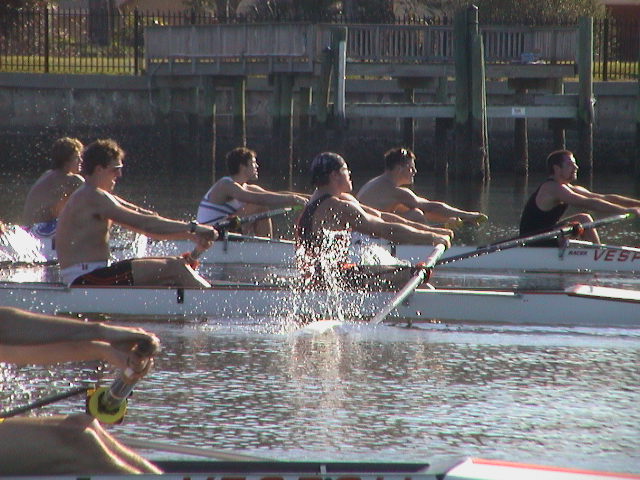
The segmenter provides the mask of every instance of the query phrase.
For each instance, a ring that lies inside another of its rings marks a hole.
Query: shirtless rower
[[[189,266],[186,258],[170,257],[136,258],[110,264],[109,235],[112,222],[157,239],[190,239],[197,243],[197,248],[204,250],[218,237],[215,228],[191,222],[177,221],[149,213],[143,213],[123,204],[112,192],[118,179],[122,176],[124,152],[115,141],[109,139],[92,142],[83,152],[83,172],[86,182],[72,194],[59,216],[56,244],[63,281],[69,285],[166,285],[190,287],[209,287],[208,283]]]
[[[55,234],[57,219],[69,196],[84,182],[80,174],[82,145],[81,141],[75,138],[65,137],[56,140],[53,144],[50,155],[51,159],[51,168],[41,175],[28,192],[23,211],[23,224],[28,231],[37,238],[43,241],[47,247],[53,249],[52,241]]]
[[[344,159],[338,154],[331,152],[323,152],[315,157],[311,165],[312,183],[316,188],[307,205],[298,219],[297,232],[298,241],[303,250],[303,268],[311,267],[312,272],[305,272],[306,275],[317,275],[325,267],[318,267],[317,262],[325,263],[327,259],[334,263],[345,262],[349,241],[341,245],[339,238],[351,236],[355,232],[368,236],[383,238],[394,242],[427,245],[445,244],[448,248],[451,244],[451,230],[432,228],[420,224],[420,228],[411,225],[403,219],[393,214],[378,211],[360,204],[358,200],[350,194],[352,187],[350,172]],[[327,252],[327,246],[329,250],[341,249],[343,252]],[[339,231],[339,236],[334,235]],[[401,281],[405,281],[405,275]]]
[[[640,216],[640,200],[635,199],[615,194],[598,194],[573,183],[577,178],[578,167],[572,152],[568,150],[558,150],[549,154],[546,161],[549,176],[532,194],[525,205],[521,216],[520,227],[520,236],[526,236],[536,234],[570,222],[584,223],[593,221],[592,216],[585,212],[561,218],[569,206],[604,213],[620,214],[629,213]],[[596,229],[584,229],[581,239],[595,243],[600,243],[599,235]],[[536,246],[558,246],[558,239],[536,243]]]
[[[253,183],[258,179],[258,165],[255,152],[242,146],[229,151],[226,156],[226,162],[229,175],[221,178],[209,189],[200,202],[197,214],[197,221],[202,224],[215,225],[231,216],[244,216],[267,211],[271,208],[306,204],[305,196],[293,193],[280,193],[269,191]],[[253,223],[248,223],[242,227],[244,234],[272,237],[273,231],[272,220],[267,218]]]
[[[359,190],[357,197],[360,202],[382,211],[392,212],[411,220],[426,224],[430,222],[449,223],[457,223],[458,219],[464,222],[473,222],[480,223],[487,220],[487,216],[483,213],[458,209],[443,202],[429,200],[414,193],[407,185],[413,184],[416,173],[415,155],[411,150],[404,148],[394,148],[384,153],[385,169],[382,174],[370,180]]]
[[[162,473],[158,468],[119,442],[101,427],[95,419],[85,414],[71,415],[12,417],[0,422],[0,476],[32,475],[143,473]],[[132,349],[137,343],[146,342],[159,346],[158,338],[140,328],[131,328],[32,313],[14,308],[0,307],[0,363],[49,365],[62,362],[105,361],[120,369],[124,369],[137,359]],[[136,379],[146,374],[149,368],[145,368],[140,372],[131,374],[131,378]]]

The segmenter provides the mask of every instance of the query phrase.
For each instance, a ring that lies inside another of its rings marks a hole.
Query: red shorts
[[[130,286],[134,285],[131,260],[123,260],[107,267],[99,268],[78,277],[70,284],[73,286]]]

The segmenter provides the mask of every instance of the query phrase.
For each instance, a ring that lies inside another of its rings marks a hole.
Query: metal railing
[[[85,10],[60,10],[47,8],[0,13],[0,72],[91,73],[141,75],[145,70],[145,58],[156,45],[145,47],[143,31],[148,26],[218,25],[226,43],[230,34],[242,35],[235,40],[245,41],[248,51],[262,51],[271,44],[258,35],[252,37],[234,28],[243,22],[243,18],[220,19],[213,16],[187,11],[178,13],[101,11],[89,13]],[[367,61],[444,62],[451,61],[453,53],[453,30],[447,19],[411,19],[402,24],[348,24],[348,57],[353,61]],[[575,27],[521,27],[482,25],[487,62],[521,61],[522,54],[532,54],[546,61],[562,63],[575,61],[576,40]],[[595,80],[637,79],[640,74],[640,26],[637,20],[594,20]],[[288,41],[285,32],[274,40],[292,55],[301,53],[308,45]],[[219,49],[212,38],[210,48]],[[285,24],[278,24],[280,29],[286,31]]]

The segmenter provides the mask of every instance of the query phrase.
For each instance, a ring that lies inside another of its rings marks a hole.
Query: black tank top
[[[318,242],[314,231],[313,233],[313,217],[321,203],[333,195],[328,194],[324,194],[307,205],[300,216],[297,223],[296,234],[298,243],[306,247],[313,247]]]
[[[548,179],[542,183],[529,198],[523,210],[520,223],[520,236],[526,236],[536,234],[552,228],[557,224],[569,205],[563,203],[556,206],[548,211],[543,211],[537,206],[536,199],[541,186],[550,181],[555,181],[552,179]]]

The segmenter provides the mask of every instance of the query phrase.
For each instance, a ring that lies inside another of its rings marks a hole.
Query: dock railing
[[[223,44],[225,49],[234,44],[247,46],[246,52],[236,50],[236,57],[246,59],[249,53],[266,58],[271,55],[270,48],[283,59],[289,56],[289,62],[311,60],[327,45],[323,38],[318,38],[325,26],[346,26],[348,30],[348,59],[353,62],[402,62],[406,63],[429,62],[453,62],[453,30],[445,18],[421,23],[369,24],[256,23],[252,24],[233,18],[226,20],[194,14],[188,11],[170,14],[153,11],[108,12],[98,13],[80,9],[43,8],[0,13],[0,72],[142,74],[146,72],[145,58],[160,62],[163,50],[168,51],[170,46],[162,42],[158,45],[143,40],[143,30],[207,26],[218,31],[210,33],[207,48],[220,59],[230,51],[221,50],[213,34],[230,40]],[[487,25],[480,24],[483,33],[487,63],[493,63],[543,60],[552,63],[575,63],[576,36],[574,27],[542,26],[538,27]],[[594,20],[594,79],[599,80],[637,79],[640,74],[639,31],[637,20],[606,18]],[[175,41],[183,41],[184,32],[172,32]],[[192,55],[199,55],[193,49],[187,51]],[[197,47],[195,43],[184,47]]]

